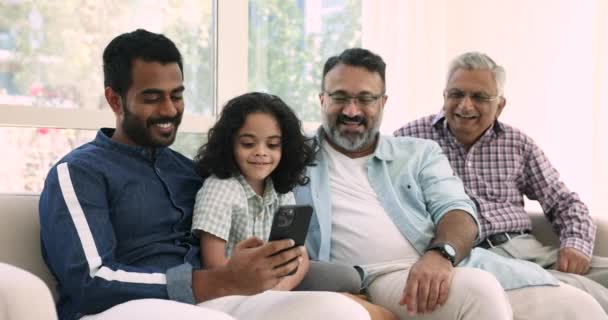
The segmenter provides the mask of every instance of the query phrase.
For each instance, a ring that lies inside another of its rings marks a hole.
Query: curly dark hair
[[[281,141],[282,155],[278,166],[270,175],[276,191],[282,194],[287,193],[298,185],[306,185],[310,180],[305,174],[306,167],[314,165],[315,156],[318,149],[317,144],[313,138],[307,138],[302,131],[301,122],[289,106],[278,97],[267,93],[253,92],[238,96],[228,101],[222,111],[219,119],[213,127],[208,131],[208,142],[200,147],[194,159],[196,172],[204,178],[214,175],[221,179],[226,179],[240,174],[239,168],[235,161],[234,152],[234,145],[237,133],[244,124],[248,115],[255,113],[265,113],[271,115],[276,119],[281,131]]]

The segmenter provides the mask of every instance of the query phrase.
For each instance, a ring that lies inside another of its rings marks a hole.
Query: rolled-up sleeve
[[[463,183],[455,174],[448,160],[437,143],[433,142],[429,146],[425,151],[423,158],[422,167],[419,174],[419,178],[426,206],[435,224],[437,224],[445,214],[453,210],[461,210],[469,213],[474,220],[479,230],[481,226],[477,217],[474,202],[469,198],[464,189]]]

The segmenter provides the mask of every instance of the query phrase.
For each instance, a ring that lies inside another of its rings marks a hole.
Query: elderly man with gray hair
[[[481,241],[478,245],[502,256],[534,262],[547,269],[558,279],[590,293],[608,312],[608,259],[592,256],[596,228],[586,206],[575,193],[570,191],[560,179],[557,170],[553,167],[544,153],[532,139],[521,131],[497,120],[507,103],[504,94],[505,70],[484,53],[469,52],[456,57],[451,63],[448,71],[442,111],[438,114],[424,117],[407,124],[395,132],[395,136],[410,136],[434,140],[441,146],[456,173],[463,181],[466,193],[476,202],[481,227]],[[531,233],[532,223],[524,207],[524,195],[530,199],[539,201],[547,218],[552,224],[560,240],[560,248],[542,245]]]
[[[349,48],[325,61],[323,68],[319,98],[322,124],[314,137],[320,148],[316,155],[316,165],[306,168],[310,183],[294,189],[297,203],[313,205],[314,211],[306,241],[310,259],[359,266],[370,302],[386,308],[403,320],[465,320],[494,319],[541,320],[608,319],[600,305],[588,294],[570,285],[562,284],[546,270],[531,262],[506,258],[482,248],[472,248],[481,234],[474,202],[468,197],[461,181],[455,174],[439,145],[432,141],[408,137],[393,137],[380,134],[379,129],[388,95],[386,91],[386,64],[380,56],[364,48]]]

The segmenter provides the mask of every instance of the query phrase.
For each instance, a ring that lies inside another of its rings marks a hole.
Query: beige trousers
[[[160,320],[170,319],[189,320],[232,320],[236,319],[293,320],[327,319],[346,320],[370,320],[369,315],[363,307],[351,299],[341,294],[326,292],[299,292],[268,291],[252,296],[229,296],[215,299],[195,305],[185,304],[167,300],[151,299],[134,300],[118,305],[99,314],[83,317],[82,320],[112,320],[135,319]]]
[[[518,236],[503,244],[490,249],[494,253],[507,257],[525,260],[533,262],[547,269],[557,278],[561,281],[587,292],[597,300],[604,310],[608,313],[608,281],[608,258],[596,256],[592,257],[590,271],[584,276],[552,270],[557,260],[558,248],[551,246],[546,246],[541,243],[531,234]]]
[[[43,281],[31,273],[7,264],[0,263],[0,320],[28,319],[57,320],[53,298],[49,289]]]
[[[374,275],[371,271],[372,278],[368,285],[368,292],[371,301],[387,308],[403,319],[412,320],[474,320],[484,319],[501,320],[505,319],[528,320],[570,320],[585,319],[604,320],[608,319],[599,304],[587,293],[566,284],[558,286],[545,286],[529,287],[505,292],[495,278],[489,273],[479,269],[455,267],[447,303],[431,313],[419,315],[409,316],[405,307],[398,304],[403,292],[409,269],[394,270],[390,268]]]

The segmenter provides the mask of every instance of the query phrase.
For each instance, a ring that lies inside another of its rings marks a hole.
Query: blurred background
[[[48,1],[0,0],[0,145],[5,149],[0,168],[0,193],[39,193],[47,171],[64,154],[93,138],[98,127],[114,127],[114,118],[103,97],[101,54],[107,43],[118,34],[140,28],[165,34],[175,42],[183,54],[187,112],[174,148],[190,156],[205,140],[205,134],[226,100],[238,94],[253,90],[272,92],[280,96],[293,107],[310,130],[318,126],[320,117],[318,99],[322,66],[326,59],[349,47],[362,46],[380,54],[387,62],[387,93],[389,97],[381,130],[389,134],[407,122],[440,111],[448,61],[462,52],[475,50],[487,53],[507,70],[506,97],[508,103],[500,119],[523,130],[541,146],[572,191],[576,191],[591,208],[593,215],[608,215],[608,206],[604,200],[608,193],[603,181],[608,181],[608,120],[608,0],[584,0],[576,2],[565,0],[508,1],[494,0],[234,0],[105,0],[52,0]]]

